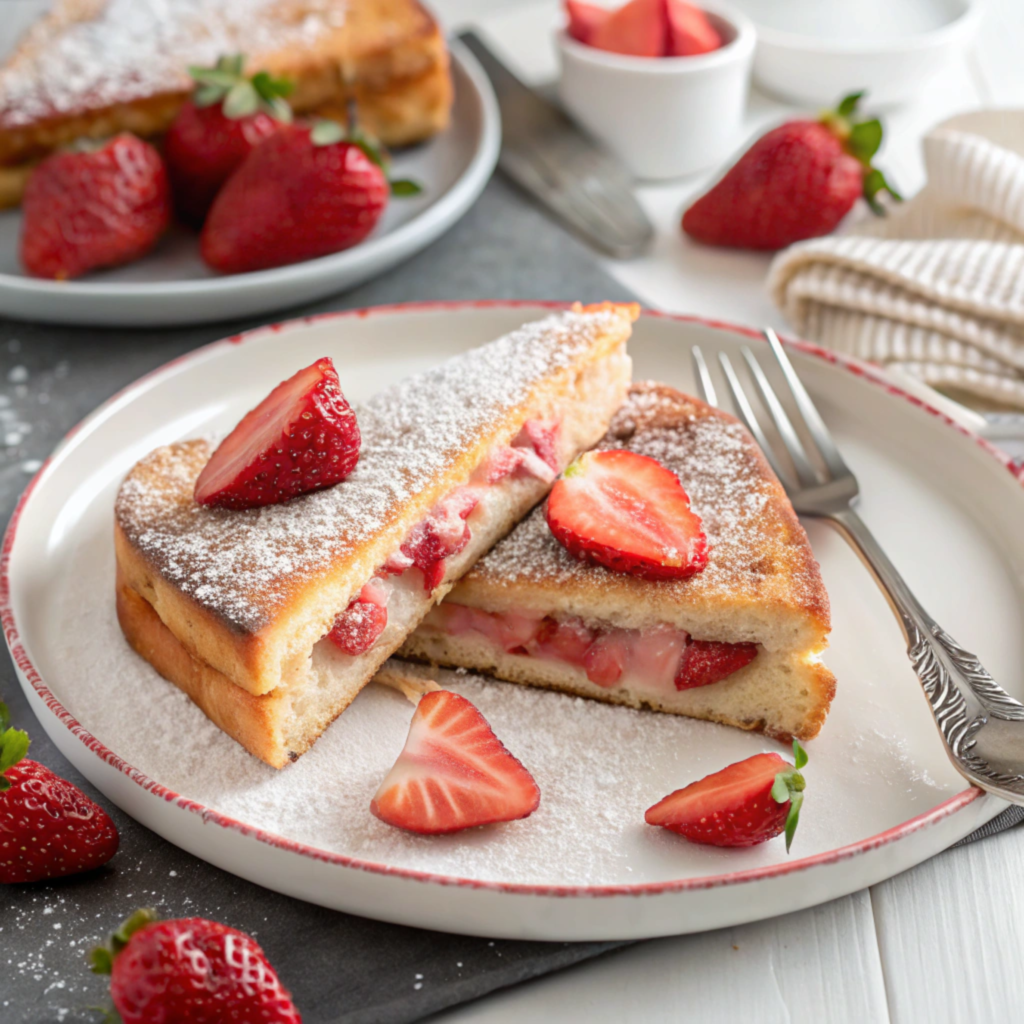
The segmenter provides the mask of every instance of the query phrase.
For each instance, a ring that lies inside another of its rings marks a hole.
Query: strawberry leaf
[[[847,150],[865,166],[870,166],[871,161],[881,145],[883,131],[881,123],[877,118],[854,125],[851,129],[846,141]]]
[[[238,53],[231,55],[222,55],[218,60],[216,69],[224,71],[236,77],[241,75],[244,67],[245,57],[243,53]]]
[[[93,973],[110,975],[114,959],[128,944],[132,936],[138,931],[148,925],[159,920],[157,913],[153,909],[143,908],[134,912],[112,935],[108,943],[93,948],[86,956]]]
[[[193,101],[196,106],[201,108],[213,105],[222,101],[225,95],[225,91],[221,86],[211,85],[202,85],[198,87],[193,95]]]
[[[789,853],[799,820],[800,811],[803,800],[803,792],[798,792],[793,795],[790,804],[790,809],[788,813],[785,827],[786,849],[787,853]]]
[[[808,764],[808,755],[805,749],[800,745],[799,741],[794,739],[793,743],[793,747],[795,762],[794,767],[799,770]]]
[[[310,138],[315,146],[323,146],[335,144],[347,140],[347,133],[345,127],[338,122],[324,119],[315,123],[310,133]]]
[[[423,187],[416,182],[408,179],[397,179],[390,182],[392,196],[401,197],[410,197],[420,195],[423,191]]]
[[[5,704],[0,701],[0,793],[10,789],[11,784],[5,777],[5,772],[23,759],[27,754],[31,741],[26,731],[11,728],[9,712]]]
[[[865,94],[865,89],[857,92],[850,94],[843,98],[838,105],[835,112],[839,117],[848,119],[853,115],[860,101]]]
[[[250,116],[256,113],[260,105],[260,98],[252,83],[244,80],[232,86],[225,96],[222,107],[223,113],[228,119],[238,119]]]
[[[872,168],[864,177],[863,190],[864,197],[873,212],[879,216],[884,216],[886,212],[885,208],[877,198],[881,192],[886,192],[897,202],[902,201],[902,197],[886,180],[883,173],[876,168]]]

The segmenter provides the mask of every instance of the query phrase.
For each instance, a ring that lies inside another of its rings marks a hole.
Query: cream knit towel
[[[956,117],[933,129],[923,140],[928,184],[917,196],[893,210],[890,216],[856,224],[850,233],[796,244],[774,258],[768,281],[772,297],[799,334],[850,355],[883,364],[895,364],[933,386],[990,402],[1024,408],[1024,111],[981,111]]]

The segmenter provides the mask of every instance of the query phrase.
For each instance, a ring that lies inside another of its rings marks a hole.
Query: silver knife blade
[[[474,31],[464,31],[457,37],[472,52],[487,73],[494,88],[502,115],[502,144],[498,167],[539,201],[586,242],[615,257],[626,258],[640,254],[653,239],[653,227],[633,193],[630,175],[617,159],[588,137],[557,107],[523,84],[501,61]]]

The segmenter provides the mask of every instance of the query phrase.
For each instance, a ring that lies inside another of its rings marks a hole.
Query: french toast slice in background
[[[165,131],[194,86],[187,67],[213,65],[221,55],[244,52],[249,73],[262,69],[290,78],[296,86],[289,100],[298,115],[344,118],[349,101],[355,100],[362,125],[389,147],[423,141],[448,125],[453,95],[446,42],[433,16],[416,0],[171,0],[158,4],[129,0],[56,0],[51,10],[30,28],[0,70],[0,207],[18,204],[31,166],[55,148],[81,138],[101,138],[126,130],[150,139]]]

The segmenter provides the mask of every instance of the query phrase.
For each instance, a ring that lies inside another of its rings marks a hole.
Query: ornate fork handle
[[[873,572],[899,618],[907,640],[908,654],[927,697],[954,766],[971,782],[1012,802],[1024,803],[1024,705],[1002,690],[974,655],[957,644],[925,610],[858,515],[851,509],[827,514],[854,543]]]

